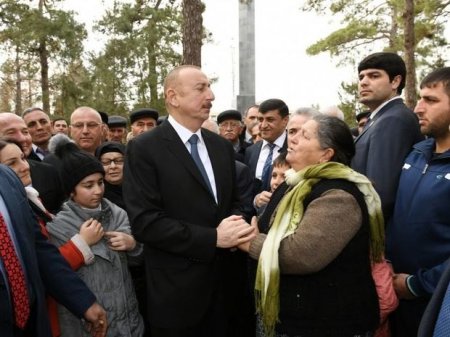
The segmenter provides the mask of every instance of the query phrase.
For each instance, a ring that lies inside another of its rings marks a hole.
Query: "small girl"
[[[103,197],[104,191],[103,181],[105,172],[101,163],[93,156],[81,150],[73,142],[67,142],[68,138],[56,146],[55,153],[61,160],[61,175],[65,191],[70,197],[56,216],[47,226],[53,242],[58,246],[63,244],[80,230],[80,226],[87,221],[96,220],[102,224],[98,229],[100,233],[104,232],[101,240],[94,242],[88,242],[95,257],[93,264],[82,266],[77,272],[96,296],[98,301],[107,311],[108,325],[107,337],[139,337],[143,335],[144,329],[142,317],[140,316],[131,277],[127,265],[127,257],[136,258],[142,251],[142,245],[136,243],[132,235],[128,218],[125,211]],[[59,314],[62,337],[71,337],[90,336],[82,322],[63,307],[59,306],[58,310]]]

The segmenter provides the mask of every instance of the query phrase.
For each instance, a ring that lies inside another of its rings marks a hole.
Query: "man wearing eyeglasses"
[[[94,109],[89,107],[80,107],[75,109],[70,118],[70,133],[71,137],[80,148],[89,153],[95,156],[95,150],[102,142],[102,133],[103,131],[101,115]]]
[[[227,110],[222,112],[218,115],[217,120],[219,127],[219,135],[231,142],[235,151],[235,159],[241,162],[245,162],[244,161],[245,150],[248,145],[247,143],[241,141],[240,136],[243,130],[242,117],[241,113],[236,110]]]

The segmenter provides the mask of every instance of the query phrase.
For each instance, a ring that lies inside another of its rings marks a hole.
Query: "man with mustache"
[[[128,144],[124,172],[123,194],[135,238],[144,244],[145,267],[147,272],[148,314],[152,337],[214,337],[239,336],[237,310],[241,302],[237,281],[240,276],[234,260],[235,250],[229,249],[254,238],[253,228],[241,217],[235,179],[234,151],[231,144],[220,136],[200,127],[208,119],[214,97],[208,77],[197,66],[183,65],[172,70],[165,79],[164,88],[165,103],[169,116],[161,125],[132,139]]]
[[[392,319],[393,337],[416,336],[419,322],[431,295],[436,291],[440,292],[441,301],[447,291],[448,281],[447,275],[447,285],[441,290],[435,289],[448,264],[450,253],[450,212],[448,200],[450,192],[450,67],[435,70],[425,77],[420,84],[420,98],[415,108],[415,112],[419,119],[420,129],[427,139],[415,145],[406,159],[401,173],[393,216],[387,227],[386,238],[386,255],[392,262],[394,270],[394,287],[401,302]],[[434,320],[429,317],[430,323],[437,318],[437,314],[440,303],[433,301]],[[449,336],[445,330],[432,336]],[[448,326],[448,316],[444,315]],[[448,306],[448,299],[444,305]]]
[[[264,191],[270,191],[270,183],[272,163],[281,152],[286,151],[287,143],[286,127],[289,120],[289,109],[285,102],[279,99],[269,99],[259,104],[258,119],[260,126],[260,133],[262,140],[248,147],[245,152],[245,162],[249,167],[257,180],[255,184],[255,194]]]
[[[374,184],[376,190],[380,196],[386,224],[392,214],[400,173],[405,159],[414,144],[423,139],[420,133],[417,118],[411,110],[406,107],[400,95],[405,85],[406,69],[404,61],[396,53],[380,52],[369,55],[361,61],[358,67],[359,77],[359,101],[369,109],[371,113],[367,124],[355,141],[356,153],[352,161],[352,168],[368,177]]]
[[[241,162],[244,162],[245,149],[250,145],[242,140],[240,136],[243,130],[242,116],[240,112],[236,110],[226,110],[217,115],[217,121],[219,128],[219,135],[231,142],[235,151],[235,159]]]

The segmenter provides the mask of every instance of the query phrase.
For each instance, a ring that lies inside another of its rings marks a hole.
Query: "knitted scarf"
[[[268,337],[273,336],[279,313],[279,284],[280,276],[278,251],[282,240],[295,232],[304,214],[303,201],[311,192],[312,187],[322,179],[343,179],[355,183],[363,195],[368,209],[370,224],[370,248],[373,262],[381,261],[384,250],[384,223],[380,199],[368,178],[356,172],[347,166],[336,162],[329,162],[325,163],[309,166],[297,172],[292,169],[286,171],[286,182],[292,188],[283,198],[278,205],[274,219],[263,245],[258,264],[255,286],[256,308],[262,319],[264,329]]]

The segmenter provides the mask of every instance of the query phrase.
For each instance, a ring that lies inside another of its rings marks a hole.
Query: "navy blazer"
[[[258,161],[262,147],[263,141],[261,140],[250,146],[246,148],[245,153],[244,163],[249,167],[254,177],[256,176],[256,170]],[[260,179],[255,179],[254,195],[262,191],[262,183]],[[287,151],[287,136],[283,145],[278,151],[279,153]]]
[[[32,214],[25,191],[22,184],[13,171],[4,165],[0,165],[0,193],[8,210],[21,256],[26,269],[27,284],[31,294],[32,312],[34,326],[29,327],[36,337],[47,337],[51,335],[47,312],[45,296],[47,292],[76,315],[81,318],[86,310],[95,302],[95,297],[60,254],[57,248],[44,237],[36,220]],[[0,274],[0,337],[13,337],[14,320],[10,297],[5,284],[4,276]]]
[[[406,107],[401,99],[395,99],[384,106],[376,115],[373,120],[370,120],[365,128],[355,140],[356,153],[352,160],[351,167],[358,172],[366,176],[374,183],[374,187],[380,196],[386,224],[392,214],[400,175],[406,157],[412,149],[412,146],[423,139],[420,130],[417,117],[410,109]]]

